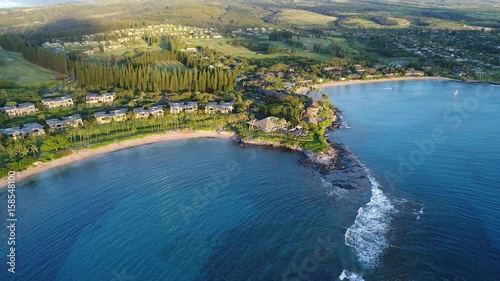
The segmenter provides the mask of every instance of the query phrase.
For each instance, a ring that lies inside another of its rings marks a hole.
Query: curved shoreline
[[[203,138],[217,138],[230,139],[237,135],[233,132],[227,131],[220,132],[210,131],[196,131],[194,132],[168,132],[164,134],[158,134],[137,139],[126,140],[95,149],[90,149],[74,150],[73,153],[65,157],[46,163],[38,162],[35,167],[31,167],[26,170],[20,172],[16,172],[16,183],[25,179],[58,167],[70,164],[77,161],[103,154],[133,147],[163,142]],[[313,87],[323,89],[321,88],[349,85],[398,81],[420,81],[431,80],[464,82],[465,81],[442,77],[401,77],[397,78],[388,78],[372,80],[334,81],[300,88],[295,92],[300,93],[305,93]],[[251,141],[242,141],[248,145],[269,146],[276,148],[283,148],[301,152],[305,152],[294,148],[286,147],[281,145],[258,143]],[[328,161],[334,162],[338,161],[336,152],[332,149],[327,157]],[[0,192],[8,186],[7,177],[0,179]],[[319,161],[310,155],[305,154],[311,162],[310,164],[327,164]],[[327,166],[337,167],[337,165],[329,165]],[[320,156],[325,158],[325,155]]]
[[[164,134],[154,135],[147,137],[136,139],[132,139],[114,143],[106,146],[94,149],[90,149],[74,150],[73,153],[65,157],[45,163],[38,162],[36,167],[31,167],[21,172],[16,172],[16,184],[20,181],[58,167],[66,165],[95,156],[107,153],[135,147],[145,145],[164,142],[203,138],[214,138],[231,139],[235,134],[234,132],[222,131],[224,132],[206,131],[193,132],[168,132]],[[6,188],[8,184],[6,176],[0,180],[0,191]]]
[[[423,81],[427,80],[442,81],[449,81],[466,82],[464,81],[445,77],[425,76],[420,77],[404,77],[386,78],[367,80],[360,80],[338,81],[331,81],[324,83],[311,85],[310,87],[303,86],[296,90],[296,94],[304,94],[311,90],[311,88],[321,89],[331,87],[353,85],[359,84],[380,83],[385,82],[408,81]]]

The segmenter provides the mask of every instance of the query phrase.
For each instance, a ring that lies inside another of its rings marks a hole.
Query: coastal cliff
[[[321,152],[304,149],[298,145],[294,145],[284,144],[266,140],[256,139],[245,139],[237,137],[233,140],[242,146],[261,146],[276,149],[284,149],[298,152],[304,154],[298,161],[299,165],[309,166],[325,175],[335,170],[341,170],[345,169],[350,158],[348,150],[344,145],[335,143],[330,143],[326,137],[327,134],[341,127],[342,120],[340,111],[337,110],[334,114],[332,119],[333,121],[327,132],[324,134],[328,142],[328,147],[326,150]]]
[[[291,145],[283,144],[275,142],[258,139],[247,139],[237,138],[236,137],[235,142],[239,143],[242,146],[260,146],[278,149],[293,150],[291,151],[303,152],[304,150],[298,145]]]
[[[242,146],[261,146],[276,149],[280,149],[289,150],[301,153],[303,156],[298,160],[298,164],[311,167],[324,175],[328,174],[332,171],[345,169],[348,164],[350,158],[350,154],[344,145],[330,142],[327,136],[330,133],[343,126],[341,111],[332,107],[331,115],[328,119],[332,122],[323,130],[324,134],[323,136],[328,145],[327,148],[322,151],[316,151],[305,149],[298,144],[285,144],[285,143],[268,140],[255,138],[236,137],[232,140]]]

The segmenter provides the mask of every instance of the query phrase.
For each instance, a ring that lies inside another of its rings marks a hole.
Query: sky
[[[10,8],[14,7],[33,6],[48,5],[53,4],[64,3],[79,2],[86,1],[84,0],[0,0],[0,8]]]

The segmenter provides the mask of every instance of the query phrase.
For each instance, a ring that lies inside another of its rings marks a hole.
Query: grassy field
[[[24,86],[33,86],[42,84],[57,84],[58,82],[49,79],[59,74],[52,71],[41,68],[35,65],[30,63],[22,58],[20,54],[10,52],[0,49],[0,57],[6,62],[5,66],[0,68],[0,80],[10,80]]]
[[[449,29],[460,28],[464,28],[464,23],[447,20],[438,19],[432,18],[428,18],[430,19],[426,19],[426,21],[431,27],[439,29]]]
[[[156,45],[148,46],[144,41],[144,44],[134,45],[127,47],[129,48],[123,49],[110,51],[102,53],[97,53],[88,57],[87,59],[90,60],[98,60],[106,58],[110,56],[122,56],[128,52],[132,52],[139,53],[147,51],[159,51],[163,50],[159,46],[155,44]]]
[[[382,25],[371,19],[364,18],[360,17],[349,17],[344,19],[340,22],[341,26],[345,27],[354,28],[402,28],[409,27],[410,23],[411,22],[405,19],[393,18],[389,18],[394,21],[398,23],[394,25]]]
[[[216,49],[224,53],[235,57],[246,58],[273,58],[287,56],[290,54],[285,53],[265,54],[259,53],[242,46],[235,46],[228,43],[236,39],[225,38],[223,39],[189,39],[185,40],[188,46],[205,46]],[[331,56],[318,53],[312,51],[314,44],[328,45],[331,41],[328,39],[302,37],[298,40],[303,42],[306,47],[306,50],[296,49],[294,55],[304,57],[311,58],[320,61],[325,61],[331,59]],[[264,43],[269,43],[279,48],[288,49],[292,50],[292,47],[281,41],[268,41],[266,37],[260,37],[262,38],[248,39],[248,40],[261,42]]]
[[[328,25],[338,20],[338,18],[331,16],[324,15],[304,10],[290,9],[285,9],[272,16],[270,20],[275,23],[279,25],[284,25],[286,26],[291,25],[306,28],[304,27],[324,26]]]

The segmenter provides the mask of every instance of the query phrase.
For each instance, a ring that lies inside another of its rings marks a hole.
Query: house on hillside
[[[37,112],[37,110],[34,104],[32,103],[22,103],[16,106],[4,107],[3,106],[2,111],[5,112],[8,116],[10,118],[26,115],[32,114]]]
[[[72,97],[69,95],[61,97],[54,98],[44,99],[42,99],[42,102],[45,107],[49,109],[56,108],[73,106],[74,104]]]
[[[104,112],[98,112],[94,113],[94,116],[98,124],[104,124],[109,123],[112,121],[117,121],[115,122],[123,121],[127,119],[126,114],[126,109],[120,109],[118,110],[113,110],[108,113]]]
[[[196,102],[178,102],[180,103],[172,102],[174,103],[169,103],[170,111],[170,113],[175,114],[182,113],[180,112],[192,113],[198,110],[198,103]]]
[[[114,92],[109,92],[111,93],[99,94],[91,93],[86,96],[86,102],[89,104],[96,104],[113,103],[114,99],[115,99],[116,93]]]
[[[283,119],[282,119],[275,117],[271,116],[261,120],[254,119],[246,123],[253,127],[261,130],[267,133],[270,133],[285,129],[287,128],[287,122]]]
[[[154,106],[147,109],[141,108],[137,108],[133,109],[133,112],[136,119],[143,119],[148,118],[151,116],[156,118],[159,117],[164,116],[163,107],[161,106]]]
[[[55,130],[65,130],[69,127],[74,127],[83,126],[83,122],[81,117],[78,113],[76,115],[64,117],[61,119],[56,118],[52,119],[46,120],[47,125],[51,128]]]
[[[214,113],[219,112],[224,114],[231,113],[233,113],[232,112],[234,108],[234,102],[222,102],[219,104],[216,102],[210,102],[205,105],[205,113],[213,114]]]
[[[32,134],[36,136],[39,136],[45,134],[44,127],[41,125],[37,123],[31,123],[27,124],[22,125],[24,126],[19,127],[15,127],[4,129],[0,129],[1,132],[5,135],[14,139],[15,140],[23,138],[30,134]]]
[[[423,76],[426,74],[422,71],[420,71],[412,69],[408,69],[405,75],[406,76]]]
[[[317,125],[318,123],[318,119],[317,121],[319,110],[320,110],[320,106],[317,100],[313,98],[309,98],[306,103],[305,106],[305,113],[303,116],[303,121]]]

